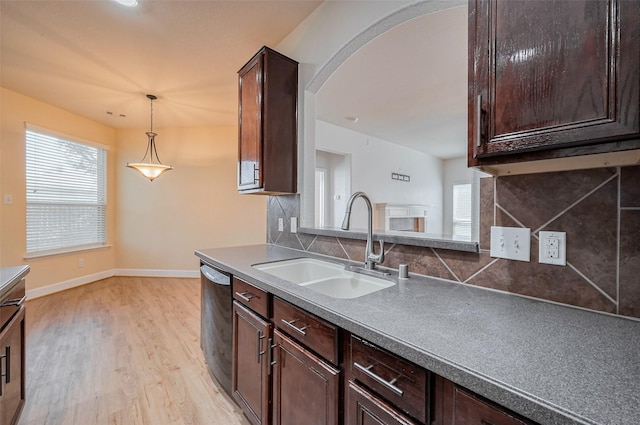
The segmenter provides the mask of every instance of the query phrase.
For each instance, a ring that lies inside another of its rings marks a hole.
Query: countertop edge
[[[4,297],[5,294],[18,282],[27,275],[30,271],[30,266],[26,265],[21,265],[23,266],[6,267],[0,268],[0,298]]]

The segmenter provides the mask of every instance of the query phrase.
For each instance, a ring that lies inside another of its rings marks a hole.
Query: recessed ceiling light
[[[355,124],[356,123],[358,122],[358,117],[350,116],[346,116],[345,118],[346,120],[351,122]]]
[[[138,5],[138,0],[113,0],[120,4],[129,7],[134,7]]]

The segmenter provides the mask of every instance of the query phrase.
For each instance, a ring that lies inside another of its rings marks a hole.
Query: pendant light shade
[[[153,132],[153,100],[157,100],[157,97],[153,95],[149,94],[145,96],[151,101],[151,108],[150,131],[146,132],[148,139],[147,149],[142,160],[138,163],[127,163],[127,167],[135,169],[151,181],[158,177],[167,171],[172,170],[174,166],[162,164],[158,156],[155,141],[157,134]],[[149,159],[149,162],[144,162],[148,155]]]

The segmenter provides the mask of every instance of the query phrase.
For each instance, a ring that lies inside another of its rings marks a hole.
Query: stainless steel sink
[[[345,270],[343,265],[310,258],[296,259],[255,265],[252,267],[277,277],[300,285],[334,298],[355,298],[381,290],[395,285],[394,282]]]

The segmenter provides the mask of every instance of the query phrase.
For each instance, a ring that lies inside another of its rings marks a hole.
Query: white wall
[[[474,177],[473,169],[469,169],[467,166],[467,157],[460,157],[446,160],[443,161],[443,172],[444,180],[443,184],[444,190],[444,229],[443,233],[446,235],[451,235],[453,223],[452,217],[453,213],[453,188],[454,184],[467,183],[473,183]]]
[[[0,265],[6,267],[28,263],[32,268],[27,280],[27,290],[43,295],[53,290],[65,289],[122,271],[172,273],[177,271],[195,274],[198,269],[198,260],[194,254],[194,249],[264,243],[266,236],[266,196],[238,195],[236,183],[237,146],[237,126],[194,128],[158,128],[158,147],[163,163],[174,164],[174,169],[151,183],[126,165],[127,161],[139,161],[146,147],[146,129],[117,130],[14,92],[0,88],[1,125],[0,130],[0,193],[13,195],[13,204],[0,203]],[[25,136],[24,126],[27,122],[65,134],[110,146],[108,157],[107,248],[63,254],[25,260],[26,244]],[[84,266],[78,266],[81,258]]]
[[[314,220],[315,142],[315,94],[330,75],[352,54],[369,41],[387,30],[415,17],[441,10],[466,4],[465,0],[435,0],[413,1],[392,0],[375,2],[365,1],[355,2],[329,1],[322,4],[275,48],[284,54],[296,59],[300,62],[299,75],[299,172],[298,185],[301,196],[301,222],[303,226],[313,226]]]
[[[339,153],[334,153],[321,150],[316,150],[316,167],[326,169],[325,220],[324,227],[336,228],[341,226],[346,207],[346,202],[351,192],[351,155],[343,152]]]
[[[372,203],[416,204],[428,206],[427,228],[429,233],[442,234],[443,189],[442,164],[440,160],[429,155],[379,139],[322,121],[316,120],[316,148],[329,151],[351,155],[351,192],[362,191],[369,194]],[[357,201],[352,210],[352,229],[367,229],[367,211],[364,205],[357,205],[362,201]],[[391,176],[393,172],[411,176],[411,182],[392,180]],[[346,204],[342,204],[343,215]],[[346,198],[351,194],[345,194]]]
[[[119,269],[198,271],[199,261],[193,251],[197,249],[264,243],[266,236],[266,196],[240,195],[237,190],[237,126],[220,126],[195,128],[156,128],[158,149],[163,163],[173,165],[175,169],[151,182],[132,169],[126,168],[126,162],[139,160],[147,146],[144,129],[123,129],[118,131],[118,156],[117,160],[118,186],[118,223],[116,264]]]
[[[116,133],[114,129],[96,122],[15,92],[0,87],[0,148],[2,152],[0,159],[1,193],[12,195],[14,203],[8,204],[0,203],[1,218],[0,223],[0,266],[5,267],[27,264],[32,267],[26,283],[29,290],[61,282],[81,279],[85,276],[101,275],[113,270],[115,263],[116,231],[117,221],[116,216],[117,194],[115,188],[117,170],[115,165],[116,151]],[[110,146],[107,157],[107,246],[99,249],[26,259],[26,185],[25,162],[25,122],[77,138]],[[83,267],[79,265],[79,259],[83,259]]]

